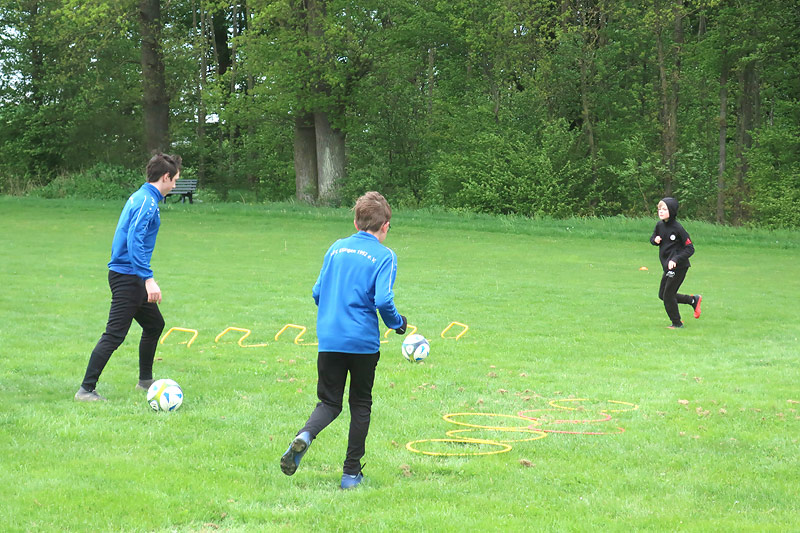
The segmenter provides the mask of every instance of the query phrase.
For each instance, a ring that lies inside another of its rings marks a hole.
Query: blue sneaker
[[[312,439],[310,433],[303,432],[294,438],[288,449],[282,456],[280,460],[280,466],[283,473],[290,476],[295,473],[303,456],[306,452],[311,443]]]
[[[359,473],[355,475],[343,474],[341,480],[341,489],[350,489],[355,487],[360,484],[363,480],[363,473]]]
[[[354,488],[362,482],[364,478],[362,471],[366,463],[360,465],[358,474],[354,474],[356,475],[343,473],[340,485],[342,489],[347,489]]]

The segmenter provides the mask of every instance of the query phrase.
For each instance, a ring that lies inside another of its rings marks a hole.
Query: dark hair
[[[147,179],[149,183],[157,182],[167,172],[170,178],[173,178],[180,172],[182,160],[180,156],[176,155],[170,155],[157,153],[148,161],[146,168]]]
[[[366,193],[357,200],[354,208],[355,214],[355,223],[358,230],[377,232],[387,222],[391,220],[391,209],[385,198],[379,192],[371,191]]]

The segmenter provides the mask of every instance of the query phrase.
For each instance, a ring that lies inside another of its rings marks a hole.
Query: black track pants
[[[335,352],[318,352],[318,376],[317,393],[319,401],[305,425],[298,434],[308,430],[313,439],[341,413],[344,390],[347,374],[350,373],[349,404],[351,417],[346,458],[344,463],[343,472],[347,474],[356,474],[360,472],[360,460],[365,454],[365,443],[370,423],[372,400],[372,391],[376,369],[380,356],[380,352],[373,354],[351,354]]]
[[[157,304],[148,303],[144,280],[134,275],[121,274],[110,270],[108,277],[112,298],[106,329],[92,352],[82,384],[83,388],[90,391],[95,389],[98,379],[114,351],[122,344],[134,319],[143,329],[139,347],[139,379],[152,379],[152,368],[158,340],[163,330],[165,323]]]
[[[658,294],[659,298],[663,301],[665,309],[673,325],[677,325],[681,323],[681,316],[678,307],[679,303],[692,305],[694,298],[690,295],[678,294],[678,290],[685,279],[688,269],[680,269],[682,270],[667,271],[663,274]]]

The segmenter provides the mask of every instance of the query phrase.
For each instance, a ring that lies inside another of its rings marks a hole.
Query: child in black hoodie
[[[694,247],[688,233],[676,219],[678,207],[678,200],[667,196],[659,202],[657,208],[660,221],[656,225],[650,240],[651,244],[660,247],[659,256],[664,271],[659,290],[659,297],[664,303],[665,309],[671,321],[670,329],[684,328],[678,308],[678,303],[691,305],[694,310],[694,318],[700,318],[702,295],[690,295],[678,294],[678,290],[684,280],[690,265],[689,258],[694,252]]]

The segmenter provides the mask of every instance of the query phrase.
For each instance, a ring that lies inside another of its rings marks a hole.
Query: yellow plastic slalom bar
[[[301,330],[296,336],[293,342],[298,345],[318,345],[318,343],[307,343],[303,342],[302,335],[308,330],[305,326],[293,324],[287,324],[281,328],[275,336],[275,340],[277,341],[281,335],[288,329],[291,328]]]
[[[194,334],[192,337],[186,344],[188,349],[197,337],[199,333],[197,330],[187,328],[177,327],[171,327],[162,337],[159,344],[163,344],[167,337],[174,331],[180,331]],[[182,342],[178,344],[184,344]]]
[[[251,330],[244,328],[232,327],[228,327],[216,336],[214,341],[215,343],[227,333],[230,331],[236,331],[244,333],[238,341],[238,345],[245,348],[254,347],[264,347],[268,345],[267,343],[246,345],[242,342],[251,334]]]
[[[461,337],[468,331],[469,327],[465,324],[459,322],[453,321],[441,332],[441,338],[452,338],[457,340]],[[461,326],[464,329],[454,337],[451,336],[447,337],[444,335],[455,325]]]

